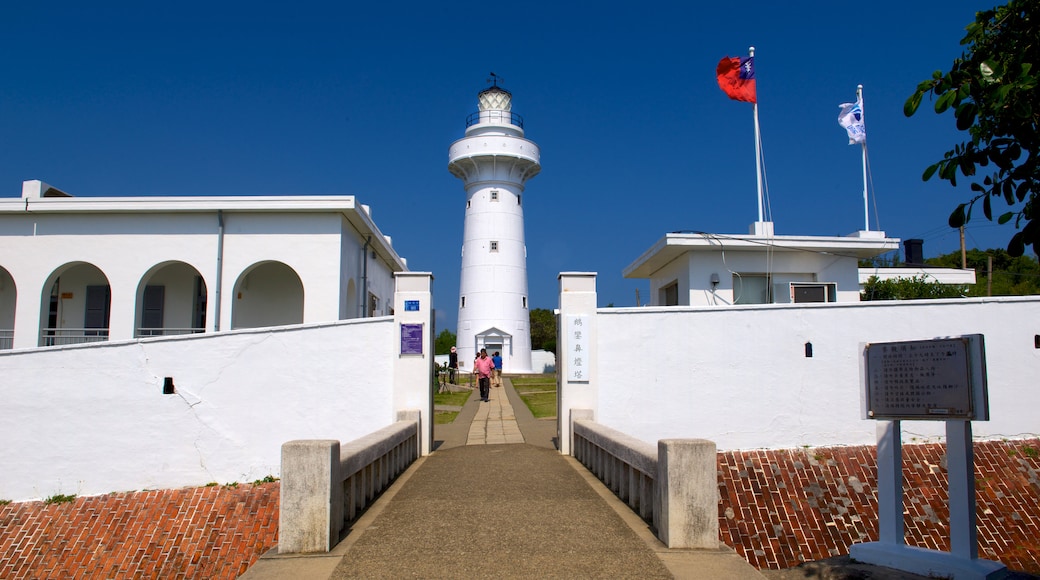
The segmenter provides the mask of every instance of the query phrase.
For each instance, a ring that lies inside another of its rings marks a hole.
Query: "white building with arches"
[[[368,206],[358,204],[353,196],[176,197],[73,197],[40,181],[24,181],[21,198],[0,199],[0,349],[19,349],[145,337],[332,321],[392,314],[395,272],[407,272],[407,264],[373,222]]]

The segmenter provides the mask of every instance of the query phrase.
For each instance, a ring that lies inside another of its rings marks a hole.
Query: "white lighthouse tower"
[[[457,338],[460,365],[469,368],[480,348],[486,348],[490,357],[496,350],[502,353],[504,373],[532,372],[523,206],[524,183],[540,171],[538,145],[524,138],[523,118],[512,112],[511,93],[497,85],[498,79],[493,76],[494,84],[478,94],[478,111],[468,116],[465,137],[453,143],[449,150],[449,171],[464,182],[466,198],[462,253]]]

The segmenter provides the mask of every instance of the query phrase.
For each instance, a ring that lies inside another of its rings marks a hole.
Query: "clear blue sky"
[[[950,211],[971,193],[936,181],[921,183],[921,172],[960,139],[951,119],[926,109],[907,120],[901,106],[917,84],[958,57],[965,25],[994,1],[942,0],[845,3],[544,2],[498,3],[448,2],[226,3],[133,3],[7,2],[0,10],[0,197],[18,197],[22,180],[40,179],[77,196],[350,194],[372,207],[375,220],[413,270],[433,271],[438,329],[455,329],[465,190],[446,170],[448,146],[461,136],[490,70],[502,76],[530,138],[541,146],[543,169],[525,191],[530,306],[556,308],[557,273],[572,270],[599,272],[600,305],[634,306],[637,287],[645,302],[649,283],[623,279],[620,271],[665,234],[678,229],[743,234],[756,218],[752,105],[729,100],[717,87],[713,70],[721,57],[741,55],[755,45],[760,118],[772,216],[777,234],[844,235],[863,228],[861,157],[836,122],[839,103],[855,100],[856,84],[864,84],[869,153],[880,227],[892,237],[924,239],[926,257],[958,249],[958,235],[945,224]],[[1014,226],[996,226],[980,217],[968,227],[968,247],[1003,247]]]

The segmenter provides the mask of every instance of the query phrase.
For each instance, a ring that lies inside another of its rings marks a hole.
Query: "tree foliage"
[[[1026,295],[1040,294],[1040,264],[1034,256],[1012,256],[1003,249],[994,249],[984,250],[973,249],[966,252],[966,265],[976,271],[976,283],[967,289],[967,296],[986,296],[990,290],[994,296]],[[958,251],[925,260],[927,264],[942,267],[959,268],[961,264],[961,253]],[[988,261],[991,256],[993,261],[992,281],[988,279]]]
[[[451,347],[456,345],[456,335],[449,330],[444,329],[435,337],[435,354],[438,355],[448,354]]]
[[[968,222],[979,201],[986,219],[993,220],[994,204],[1004,201],[1009,210],[996,217],[999,225],[1014,221],[1017,230],[1008,243],[1007,252],[1012,257],[1023,255],[1026,246],[1032,246],[1034,253],[1040,254],[1040,180],[1040,95],[1036,65],[1040,66],[1040,3],[1035,0],[1011,0],[1005,5],[977,13],[961,43],[965,50],[946,73],[935,71],[932,78],[920,84],[903,106],[906,117],[914,115],[926,94],[934,99],[934,111],[939,114],[952,110],[958,130],[968,131],[968,139],[944,154],[944,158],[926,169],[923,175],[925,182],[935,176],[956,186],[958,173],[970,180],[974,197],[956,207],[949,219],[950,227],[958,228]]]
[[[530,310],[529,316],[530,320],[531,344],[532,350],[546,350],[555,353],[557,339],[555,314],[551,310],[536,308]]]

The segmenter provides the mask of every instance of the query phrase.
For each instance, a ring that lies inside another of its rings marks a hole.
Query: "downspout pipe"
[[[362,319],[368,317],[368,293],[367,289],[368,285],[368,249],[371,243],[371,236],[368,236],[363,247],[362,258],[362,290],[360,298],[361,315]]]
[[[215,294],[214,317],[214,332],[220,332],[221,308],[222,284],[222,269],[224,238],[224,219],[222,210],[217,210],[218,228],[217,249],[216,264],[216,281]]]

